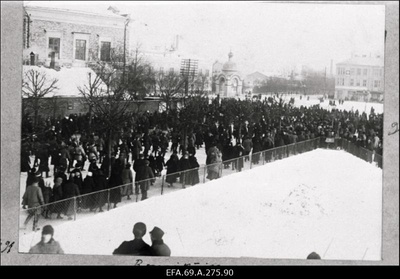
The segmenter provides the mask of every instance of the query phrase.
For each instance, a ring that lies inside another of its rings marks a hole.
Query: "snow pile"
[[[146,223],[149,232],[155,225],[165,230],[164,241],[171,248],[172,256],[197,257],[247,257],[304,259],[314,250],[324,259],[359,260],[379,260],[381,247],[382,195],[382,170],[354,156],[343,151],[317,149],[313,151],[278,161],[246,171],[230,175],[217,180],[146,200],[138,203],[128,204],[104,213],[94,214],[89,217],[79,217],[77,221],[65,221],[55,226],[55,239],[59,241],[67,254],[84,254],[111,255],[113,251],[122,241],[132,239],[132,225],[138,221]],[[20,230],[19,252],[27,252],[29,248],[40,240],[40,233]],[[149,234],[145,234],[144,240],[150,244]]]

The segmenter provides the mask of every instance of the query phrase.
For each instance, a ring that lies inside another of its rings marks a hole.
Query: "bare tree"
[[[167,113],[170,111],[172,102],[175,99],[182,96],[182,89],[184,89],[185,81],[182,76],[178,74],[173,72],[169,72],[165,74],[160,72],[155,75],[156,86],[156,90],[159,91],[160,96],[163,102],[165,102],[165,106]]]
[[[127,93],[131,95],[132,99],[136,101],[137,107],[137,112],[139,112],[141,102],[150,92],[154,90],[155,82],[155,73],[150,63],[146,61],[140,49],[141,45],[139,43],[134,50],[132,59],[128,63],[125,75],[126,75],[125,81]]]
[[[39,71],[34,69],[31,69],[24,74],[23,80],[22,93],[26,100],[26,108],[32,110],[34,114],[34,131],[37,128],[39,111],[46,108],[45,104],[42,102],[44,97],[58,89],[57,85],[58,79],[49,80],[44,72]]]
[[[91,133],[92,129],[92,118],[93,106],[94,106],[93,102],[87,100],[91,100],[94,98],[98,97],[99,91],[103,82],[101,78],[103,74],[96,75],[95,73],[94,77],[90,71],[87,75],[87,84],[86,84],[82,87],[78,87],[78,89],[80,93],[84,98],[83,98],[82,102],[88,105],[89,123],[89,133]],[[100,73],[104,71],[104,67],[101,66],[99,67]]]
[[[193,84],[193,93],[194,95],[203,97],[206,96],[209,90],[210,81],[208,76],[201,74],[194,79]]]
[[[114,68],[104,63],[99,63],[95,70],[97,77],[90,83],[92,86],[90,91],[90,84],[87,88],[80,91],[85,103],[92,108],[92,113],[97,117],[102,120],[103,125],[99,128],[107,133],[108,149],[108,158],[111,159],[111,155],[112,148],[111,144],[114,135],[118,133],[124,125],[125,122],[129,120],[130,116],[129,109],[132,99],[131,95],[126,93],[126,89],[125,85],[122,81],[122,76],[120,72]],[[109,174],[111,174],[111,165],[109,165]]]

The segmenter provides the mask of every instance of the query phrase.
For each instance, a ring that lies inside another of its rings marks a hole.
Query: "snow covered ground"
[[[324,259],[359,260],[380,260],[382,211],[382,170],[354,156],[343,151],[317,149],[313,151],[274,162],[203,184],[149,199],[141,202],[128,204],[104,213],[79,218],[77,221],[62,222],[55,226],[55,237],[67,254],[76,254],[111,255],[113,251],[122,241],[133,239],[132,230],[133,224],[140,221],[146,223],[149,232],[155,225],[165,230],[164,241],[171,248],[172,256],[203,257],[245,257],[305,259],[309,253],[315,251]],[[40,240],[40,231],[36,233],[21,229],[20,233],[19,252],[25,252]],[[150,238],[147,233],[144,240],[150,244]]]
[[[344,103],[339,105],[338,101],[336,99],[336,104],[335,108],[339,110],[344,110],[349,111],[354,110],[354,111],[358,110],[360,114],[365,111],[369,115],[372,106],[376,113],[383,113],[383,104],[381,103],[358,102],[354,101],[344,101]],[[311,96],[309,101],[306,96],[301,99],[301,101],[299,96],[296,96],[294,105],[297,107],[304,106],[308,107],[314,105],[319,104],[321,107],[330,111],[333,107],[329,105],[329,100],[325,100],[322,104],[318,98],[323,96]],[[291,96],[285,96],[287,102],[289,102]]]

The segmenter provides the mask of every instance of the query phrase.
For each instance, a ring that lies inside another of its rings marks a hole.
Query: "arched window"
[[[221,77],[219,83],[219,88],[220,94],[224,93],[225,91],[225,78],[223,77]]]
[[[237,79],[235,77],[232,81],[232,88],[234,93],[237,94],[238,92],[238,87],[239,83]]]

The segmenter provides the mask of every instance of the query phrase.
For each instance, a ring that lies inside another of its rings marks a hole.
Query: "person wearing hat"
[[[34,181],[36,177],[36,173],[37,171],[35,167],[31,168],[27,176],[26,184],[26,188],[31,185],[33,181]]]
[[[34,218],[33,225],[33,230],[35,231],[36,229],[40,214],[41,209],[40,206],[44,204],[44,201],[42,192],[39,186],[39,182],[38,178],[35,178],[32,182],[30,186],[28,187],[27,188],[23,196],[23,202],[22,200],[23,209],[26,209],[26,206],[28,206],[28,215],[24,223],[25,227],[31,219]]]
[[[113,255],[133,255],[150,256],[151,254],[150,246],[145,242],[142,239],[145,234],[147,229],[145,224],[141,222],[139,222],[135,224],[133,228],[134,240],[122,242],[120,246],[116,249],[114,250]]]
[[[41,241],[34,246],[29,250],[29,253],[34,254],[64,254],[63,250],[58,242],[54,240],[53,236],[54,234],[54,230],[52,226],[48,225],[47,225],[43,227]]]
[[[151,251],[151,255],[154,256],[169,256],[171,255],[171,251],[169,247],[165,244],[162,238],[164,234],[164,233],[160,228],[156,227],[154,227],[152,231],[150,231],[151,240],[152,242]]]

